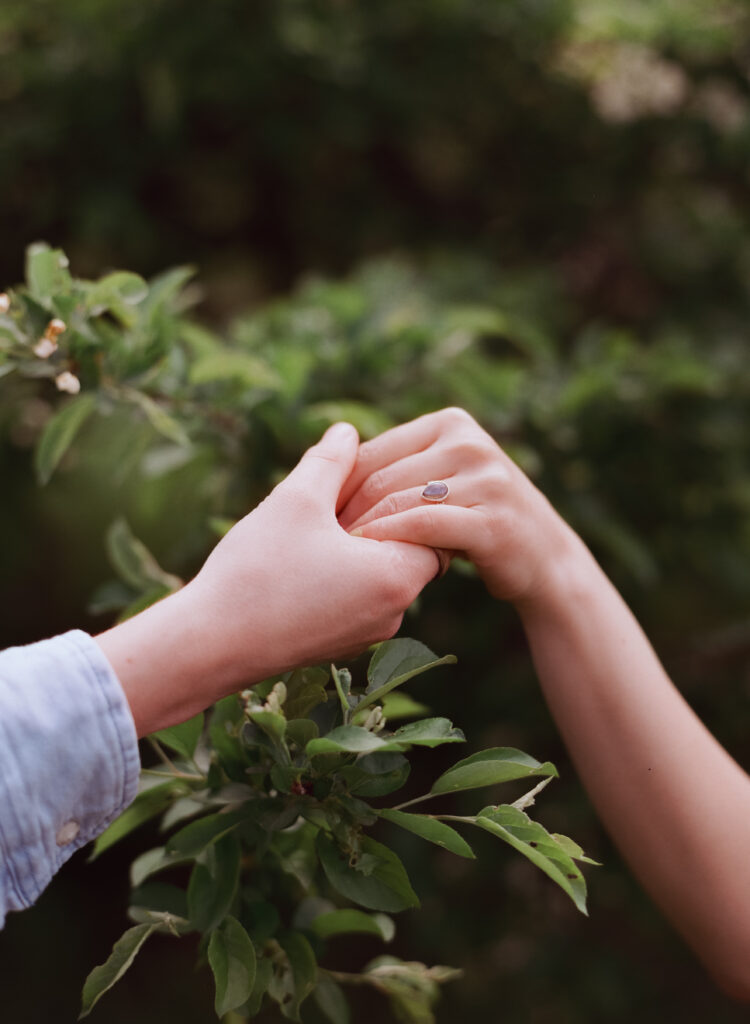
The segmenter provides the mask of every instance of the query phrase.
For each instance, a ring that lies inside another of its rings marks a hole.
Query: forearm
[[[247,654],[240,671],[221,623],[211,621],[212,605],[198,590],[195,581],[132,618],[94,638],[114,670],[126,695],[139,737],[186,720],[228,693],[263,678],[266,666],[261,664],[260,638],[252,636],[252,624],[248,621],[243,644]]]
[[[750,851],[750,780],[705,728],[670,681],[633,616],[579,539],[569,535],[552,585],[519,608],[547,702],[603,822],[646,889],[726,989],[750,1000],[750,881],[746,870]]]

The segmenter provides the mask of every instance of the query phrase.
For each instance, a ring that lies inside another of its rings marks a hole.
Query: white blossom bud
[[[49,322],[45,331],[45,337],[51,340],[55,340],[60,335],[66,331],[67,326],[63,320],[56,318]]]
[[[287,697],[287,688],[283,681],[279,681],[274,686],[268,696],[265,707],[266,710],[279,714]]]
[[[56,341],[50,338],[45,336],[37,342],[37,343],[33,348],[35,355],[41,359],[47,359],[57,351],[58,346]]]
[[[7,293],[0,293],[0,314],[7,314],[9,310],[10,306],[10,299]]]
[[[56,377],[56,385],[59,390],[72,394],[79,394],[81,386],[79,379],[72,373],[68,371],[64,371]]]

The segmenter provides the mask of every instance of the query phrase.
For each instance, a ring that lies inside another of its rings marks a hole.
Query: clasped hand
[[[242,519],[217,545],[196,577],[177,593],[98,638],[127,691],[139,735],[181,720],[230,692],[296,666],[356,653],[395,634],[409,605],[441,568],[435,549],[461,553],[475,562],[492,595],[520,602],[536,599],[548,582],[566,529],[544,498],[487,433],[464,410],[448,409],[421,417],[361,445],[351,425],[336,423],[259,506]],[[443,478],[451,487],[447,502],[438,506],[426,505],[419,497],[425,482]],[[156,673],[162,685],[152,687]]]

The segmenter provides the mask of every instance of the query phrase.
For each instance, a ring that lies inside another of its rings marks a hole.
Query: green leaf
[[[198,741],[202,733],[204,724],[204,716],[202,712],[192,718],[178,725],[160,730],[153,734],[154,738],[164,744],[187,760],[192,760]]]
[[[267,991],[273,975],[273,966],[270,960],[265,957],[261,957],[257,962],[255,982],[251,996],[241,1014],[251,1020],[260,1010],[263,999]]]
[[[87,302],[89,309],[102,306],[107,308],[113,299],[130,306],[137,305],[145,299],[149,292],[149,287],[145,280],[137,274],[127,271],[116,271],[105,276],[95,283],[89,292]]]
[[[169,854],[165,847],[157,847],[143,853],[133,861],[130,867],[130,884],[133,889],[140,887],[145,880],[160,871],[184,862],[190,858],[177,854]]]
[[[294,743],[303,751],[309,742],[318,737],[318,727],[316,723],[310,719],[300,718],[291,721],[287,723],[286,737],[287,741]]]
[[[139,591],[149,590],[156,584],[164,587],[171,591],[179,588],[183,583],[178,577],[164,571],[151,553],[141,541],[135,537],[125,519],[120,517],[109,526],[106,541],[109,558],[121,578]]]
[[[195,275],[196,271],[194,267],[188,265],[175,267],[161,273],[150,279],[148,283],[148,294],[144,302],[144,306],[150,313],[166,306],[174,306],[184,287]]]
[[[306,749],[308,756],[337,753],[365,753],[393,751],[399,752],[405,749],[404,745],[394,741],[382,739],[376,734],[358,726],[349,725],[337,727],[325,736],[313,740],[308,743]]]
[[[466,858],[474,859],[475,855],[468,844],[459,833],[445,823],[424,815],[403,812],[396,810],[385,809],[377,811],[381,817],[449,851]]]
[[[104,964],[97,967],[91,972],[85,982],[82,995],[82,1006],[78,1020],[87,1016],[104,993],[110,989],[127,971],[145,942],[157,928],[157,924],[139,924],[125,932],[115,944],[110,956]]]
[[[195,857],[208,847],[233,831],[247,816],[246,812],[242,810],[222,812],[209,815],[187,825],[168,840],[166,849],[170,853],[176,853],[184,856]]]
[[[330,401],[316,403],[301,411],[301,421],[304,429],[317,433],[337,422],[345,421],[355,426],[362,440],[374,438],[394,425],[394,421],[377,406],[355,401]]]
[[[595,866],[601,866],[601,863],[585,855],[583,849],[573,840],[566,836],[556,833],[549,834],[555,841],[572,859]]]
[[[387,720],[392,721],[426,714],[430,710],[427,706],[415,700],[407,694],[400,692],[393,692],[385,697],[382,705],[384,714]]]
[[[400,638],[382,643],[375,652],[368,667],[368,685],[366,695],[356,707],[359,711],[382,699],[390,692],[410,679],[440,665],[456,663],[456,658],[452,655],[439,658],[423,644],[407,638]]]
[[[247,713],[247,718],[277,743],[283,743],[286,731],[287,725],[286,719],[283,714],[277,713],[273,711],[261,710]]]
[[[430,792],[436,794],[446,793],[481,787],[524,778],[540,776],[558,776],[555,767],[549,762],[541,763],[516,748],[502,747],[479,752],[459,762],[437,779]]]
[[[345,781],[351,793],[361,797],[373,797],[386,795],[402,787],[408,778],[410,771],[410,764],[403,755],[395,753],[376,753],[358,757],[356,764],[343,766],[337,770],[337,776]]]
[[[242,925],[233,917],[227,916],[221,926],[212,933],[208,948],[208,960],[214,976],[216,989],[215,1002],[215,1012],[220,1018],[230,1011],[242,1006],[251,996],[256,976],[256,958],[254,946]]]
[[[319,856],[326,875],[331,885],[343,896],[370,909],[388,912],[395,912],[418,906],[419,901],[411,886],[403,864],[391,850],[367,837],[362,840],[361,847],[362,855],[366,856],[367,874],[364,869],[363,856],[356,864],[351,864],[348,856],[324,833],[320,831],[316,844]]]
[[[287,692],[284,710],[287,720],[303,719],[307,717],[314,708],[327,700],[326,686],[329,678],[328,672],[320,667],[297,669],[285,677]]]
[[[310,995],[315,986],[317,975],[317,962],[313,951],[307,939],[299,932],[291,932],[280,938],[280,944],[287,955],[292,976],[292,1001],[282,1003],[281,1009],[283,1016],[294,1021],[300,1021],[300,1008],[305,999]]]
[[[190,439],[183,425],[167,412],[164,407],[142,392],[133,390],[130,394],[133,401],[142,411],[153,428],[165,438],[185,448],[190,447]]]
[[[72,283],[68,269],[68,259],[62,251],[52,249],[45,243],[37,243],[27,247],[26,258],[26,277],[30,294],[36,301],[43,302],[58,295],[69,291]]]
[[[239,841],[235,835],[226,835],[212,846],[208,847],[202,855],[202,859],[195,864],[188,887],[188,907],[191,924],[200,932],[207,932],[216,927],[223,921],[233,904],[238,885],[241,853]]]
[[[130,894],[131,910],[139,910],[152,915],[167,915],[186,922],[189,926],[188,918],[187,895],[184,888],[159,881],[152,881],[134,889]],[[135,923],[155,923],[155,918],[143,916]]]
[[[311,928],[320,938],[327,939],[336,935],[353,933],[374,934],[386,942],[390,942],[395,934],[395,926],[391,918],[383,914],[370,914],[354,909],[341,909],[323,913],[312,921]]]
[[[364,975],[373,979],[378,989],[387,993],[392,1004],[397,1019],[410,1024],[435,1024],[432,1009],[439,996],[439,984],[460,976],[461,972],[450,968],[439,966],[430,967],[418,962],[406,962],[390,956],[380,956],[367,965]]]
[[[177,793],[185,793],[189,790],[182,782],[167,781],[140,792],[133,802],[106,830],[97,837],[89,860],[93,861],[109,848],[142,824],[158,815],[168,807]]]
[[[465,737],[462,731],[453,727],[452,723],[447,718],[428,718],[402,727],[393,734],[394,741],[433,748],[445,743],[465,742]]]
[[[314,994],[314,999],[323,1016],[332,1024],[350,1024],[351,1016],[348,1002],[341,987],[328,976],[321,973]]]
[[[229,349],[223,349],[197,358],[190,368],[190,384],[201,385],[224,381],[235,381],[247,388],[269,388],[276,389],[280,383],[278,375],[264,362],[258,358],[242,351]]]
[[[501,805],[497,807],[488,807],[479,812],[473,823],[503,840],[530,860],[562,888],[583,914],[587,914],[586,905],[586,884],[580,870],[565,849],[537,822],[532,821],[525,813],[509,805]]]
[[[90,417],[96,406],[95,396],[89,393],[74,398],[52,417],[46,425],[42,434],[35,453],[35,466],[37,478],[42,485],[46,484],[49,480],[86,420]]]

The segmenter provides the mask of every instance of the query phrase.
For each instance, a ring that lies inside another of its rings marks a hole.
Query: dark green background
[[[335,351],[311,339],[321,369],[311,373],[308,400],[357,398],[399,419],[454,401],[467,406],[515,453],[589,542],[638,614],[683,692],[740,761],[750,737],[750,404],[748,362],[750,124],[747,74],[750,30],[743,3],[573,0],[211,0],[67,0],[5,0],[0,11],[0,282],[20,280],[24,246],[41,237],[67,250],[78,275],[124,267],[146,274],[186,261],[200,266],[201,316],[240,337],[255,314],[279,318],[279,337],[302,335],[294,310],[324,308],[340,321]],[[517,621],[469,577],[453,574],[429,591],[403,630],[460,661],[419,683],[413,692],[466,731],[472,749],[507,742],[558,764],[562,777],[538,803],[540,821],[579,840],[605,867],[590,871],[590,920],[582,919],[546,879],[480,835],[478,863],[467,864],[399,839],[424,906],[399,921],[398,954],[464,967],[465,978],[447,988],[437,1019],[568,1024],[631,1021],[735,1022],[747,1016],[717,992],[632,881],[597,824],[541,700]],[[85,612],[92,589],[110,576],[102,541],[108,522],[123,510],[169,570],[188,574],[207,548],[200,468],[147,488],[93,450],[41,491],[32,478],[30,451],[50,389],[0,392],[0,645],[31,641],[73,626],[104,627]],[[0,938],[0,1016],[11,1024],[75,1020],[82,981],[124,927],[128,862],[149,840],[139,835],[92,866],[80,855],[62,872],[34,910],[10,919]],[[210,1021],[210,977],[193,969],[194,948],[160,940],[92,1016],[93,1021]],[[468,359],[431,372],[430,355],[450,334],[432,313],[449,302],[499,309],[507,320],[479,331]],[[266,451],[257,437],[248,484],[235,489],[235,511],[268,488],[275,471],[292,465],[304,441],[290,416],[287,441]],[[346,359],[352,321],[380,312],[384,344],[362,366]],[[297,299],[284,298],[311,272],[350,280],[339,289],[311,286]],[[337,952],[341,966],[360,964],[378,949],[348,942]],[[428,780],[445,764],[439,752],[422,756],[416,774]],[[650,75],[644,100],[626,73],[644,63]],[[367,1002],[356,1019],[385,1020],[385,1007]],[[408,322],[394,336],[385,313]],[[619,89],[624,107],[602,101]]]

